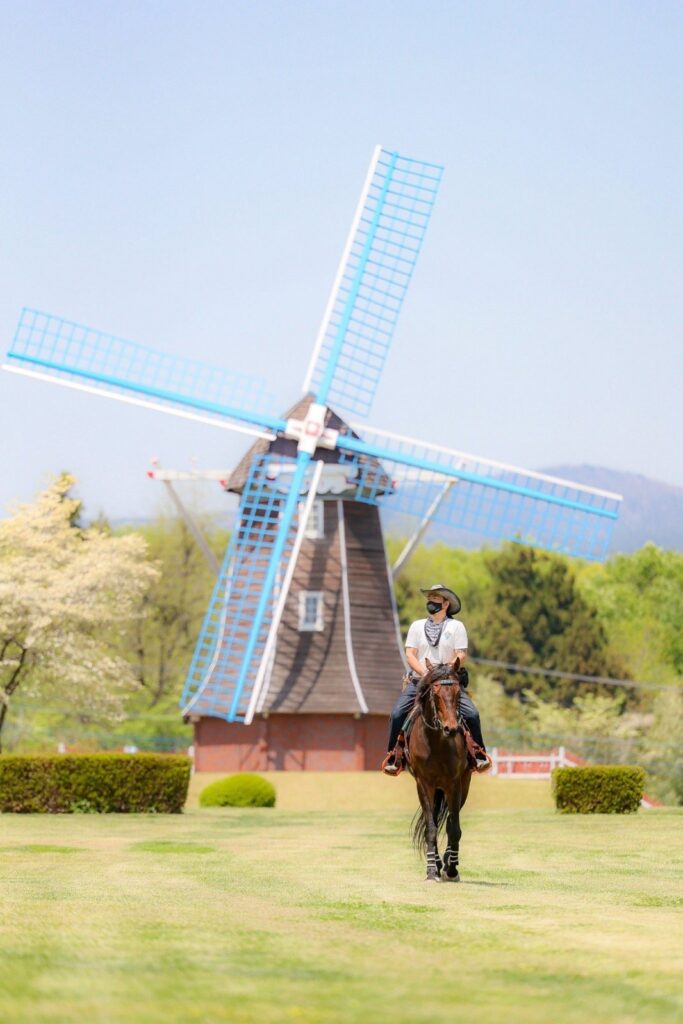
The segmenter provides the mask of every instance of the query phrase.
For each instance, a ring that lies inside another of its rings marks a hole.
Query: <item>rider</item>
[[[468,672],[462,667],[467,657],[468,638],[464,625],[454,617],[461,609],[461,602],[454,592],[442,584],[436,584],[420,591],[427,597],[426,608],[429,618],[416,620],[410,627],[406,640],[406,657],[411,670],[408,683],[396,702],[391,714],[391,723],[388,750],[393,752],[405,719],[413,706],[419,680],[427,670],[425,662],[428,658],[432,664],[448,664],[459,658],[461,667],[459,675],[461,688],[459,708],[476,744],[484,748],[478,711],[465,689],[468,684]],[[399,770],[391,758],[384,769],[387,774],[396,774]],[[477,758],[477,769],[483,771],[489,767],[489,762],[483,758]]]

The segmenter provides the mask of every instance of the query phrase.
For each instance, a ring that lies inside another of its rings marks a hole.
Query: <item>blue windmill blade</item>
[[[450,528],[469,531],[496,540],[507,539],[592,560],[605,558],[622,499],[619,495],[415,440],[367,428],[361,440],[347,436],[339,437],[339,447],[346,452],[346,459],[356,466],[357,500],[380,503],[384,518],[401,528],[407,515],[423,519],[429,514],[431,521]],[[453,482],[452,488],[443,487],[448,480]]]
[[[420,250],[443,172],[441,166],[406,158],[378,147],[374,154],[320,330],[303,390],[313,392],[318,403],[337,407],[349,413],[365,416],[370,410],[401,308]]]
[[[7,369],[47,378],[51,381],[179,414],[201,419],[181,410],[192,410],[210,415],[213,422],[238,421],[278,430],[284,426],[284,421],[267,413],[273,402],[259,379],[208,365],[194,359],[171,355],[38,311],[24,308],[8,356]]]
[[[181,702],[183,713],[208,715],[232,721],[244,721],[249,710],[254,687],[264,655],[280,584],[292,555],[297,532],[298,509],[301,493],[309,488],[310,454],[301,451],[296,459],[267,453],[254,456],[242,495],[236,525],[203,624],[188,674]]]

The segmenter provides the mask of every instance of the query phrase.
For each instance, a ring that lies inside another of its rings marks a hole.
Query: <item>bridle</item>
[[[433,722],[429,722],[426,716],[422,715],[425,727],[431,730],[440,732],[444,730],[444,725],[438,713],[434,696],[433,687],[435,683],[450,686],[459,685],[455,679],[447,677],[443,678],[437,677],[430,681],[426,689],[427,692],[423,695],[423,699],[429,699]],[[456,719],[460,727],[460,718],[459,701],[456,710]]]

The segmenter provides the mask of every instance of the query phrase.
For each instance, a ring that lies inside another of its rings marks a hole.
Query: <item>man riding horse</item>
[[[405,720],[414,705],[419,681],[427,671],[427,661],[433,664],[453,664],[457,657],[461,666],[458,675],[461,688],[459,710],[476,744],[484,751],[479,714],[470,696],[465,692],[468,684],[468,672],[462,667],[467,657],[468,640],[465,625],[455,617],[461,607],[461,602],[454,592],[441,583],[420,591],[427,596],[426,608],[429,618],[416,620],[410,627],[406,640],[406,657],[410,667],[409,680],[391,712],[391,722],[388,749],[390,755],[383,768],[386,774],[397,775],[401,768],[396,762],[396,745]],[[485,771],[491,766],[488,758],[478,755],[476,759],[476,771]]]

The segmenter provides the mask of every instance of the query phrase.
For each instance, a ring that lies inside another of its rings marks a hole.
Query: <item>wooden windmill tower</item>
[[[386,717],[397,691],[403,666],[397,620],[380,523],[380,509],[415,516],[421,522],[415,537],[429,520],[590,558],[603,558],[618,511],[618,496],[343,420],[339,415],[368,415],[434,204],[443,169],[376,148],[306,376],[303,399],[282,417],[265,410],[261,381],[169,355],[33,310],[23,311],[5,369],[254,435],[259,439],[228,479],[227,487],[241,496],[238,516],[197,643],[181,703],[183,713],[194,722],[199,770],[234,770],[238,768],[376,768],[386,734]]]
[[[355,501],[357,483],[337,451],[326,451],[288,592],[253,719],[248,726],[201,714],[201,697],[190,713],[195,722],[195,748],[199,770],[336,769],[376,768],[386,740],[386,719],[404,669],[395,601],[377,504]],[[264,456],[279,466],[278,456],[296,456],[296,442],[279,437],[272,441],[258,440],[224,482],[225,490],[243,495],[254,460]],[[308,395],[286,413],[286,417],[304,419],[312,401]],[[391,489],[391,482],[374,459],[377,486],[384,493]],[[330,410],[326,425],[336,430],[349,428]],[[232,631],[237,624],[226,622],[226,629]]]

